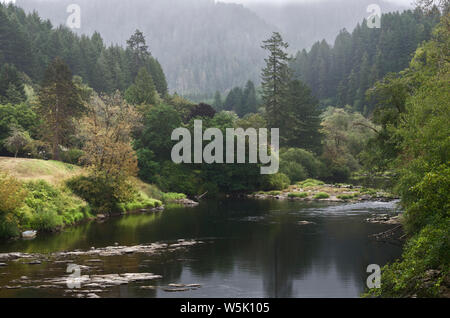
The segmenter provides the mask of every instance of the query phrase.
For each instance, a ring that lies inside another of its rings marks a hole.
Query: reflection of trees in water
[[[190,265],[193,272],[202,275],[210,275],[218,272],[226,274],[234,271],[236,262],[242,268],[251,269],[252,274],[262,275],[266,297],[293,297],[293,279],[299,279],[308,273],[313,263],[315,256],[320,250],[320,242],[309,235],[310,229],[300,230],[300,226],[296,225],[293,216],[284,213],[280,214],[275,211],[262,221],[254,221],[250,219],[240,222],[230,222],[230,226],[226,226],[227,232],[221,233],[232,238],[225,240],[217,239],[212,247],[204,246],[193,250],[191,255],[197,260]],[[227,209],[239,219],[248,215],[255,216],[262,215],[271,210],[277,210],[285,207],[286,202],[266,201],[245,201],[239,206],[228,203],[221,209]]]
[[[244,200],[211,201],[193,209],[171,209],[156,215],[135,215],[110,220],[102,224],[89,224],[69,229],[65,232],[47,237],[43,236],[29,242],[17,242],[16,250],[25,249],[30,252],[41,251],[69,250],[77,248],[88,249],[92,246],[100,247],[111,245],[117,242],[121,245],[131,245],[182,239],[200,238],[208,242],[208,238],[213,238],[213,243],[189,247],[186,252],[164,253],[159,255],[110,258],[105,262],[105,272],[149,271],[163,276],[163,284],[179,281],[184,267],[188,264],[191,272],[198,276],[207,277],[217,274],[230,275],[237,270],[248,270],[249,275],[262,276],[265,297],[292,297],[296,295],[294,282],[306,278],[312,273],[318,273],[323,277],[335,270],[338,274],[337,280],[343,282],[359,282],[363,285],[368,274],[365,272],[367,265],[372,263],[382,265],[400,254],[400,247],[379,243],[369,240],[368,235],[386,229],[383,225],[366,224],[360,217],[327,217],[305,216],[306,220],[313,221],[318,224],[300,226],[296,224],[300,217],[297,213],[286,213],[290,211],[299,211],[305,206],[315,206],[299,202]],[[154,291],[123,287],[114,291],[122,296],[131,297],[135,296],[144,297],[156,295]]]
[[[298,226],[296,217],[287,213],[278,213],[274,211],[264,221],[256,222],[247,221],[233,222],[229,226],[225,226],[227,233],[221,233],[236,239],[222,240],[216,240],[213,247],[204,246],[199,248],[191,255],[198,260],[190,265],[193,272],[205,276],[218,272],[226,274],[234,271],[238,262],[240,268],[252,269],[253,274],[261,275],[266,296],[271,297],[294,297],[293,282],[302,279],[312,271],[326,274],[332,270],[336,270],[339,279],[342,283],[359,282],[363,285],[368,274],[365,272],[367,265],[373,263],[382,265],[400,254],[400,249],[394,246],[373,246],[380,243],[369,241],[368,234],[375,232],[374,225],[365,223],[358,217],[331,218],[323,217],[314,219],[317,225]],[[228,209],[232,215],[241,214],[256,216],[266,211],[292,208],[289,202],[265,201],[246,201],[240,206],[229,202],[219,209]],[[319,227],[320,233],[316,232]]]
[[[401,251],[401,247],[386,243],[381,243],[369,238],[368,235],[385,230],[390,226],[372,224],[364,222],[361,218],[347,217],[340,220],[326,219],[325,217],[322,226],[326,236],[320,236],[323,242],[320,257],[323,258],[331,259],[334,264],[339,277],[343,281],[360,281],[362,286],[364,284],[369,274],[366,271],[368,264],[377,264],[382,266],[388,262],[392,261],[400,255]]]

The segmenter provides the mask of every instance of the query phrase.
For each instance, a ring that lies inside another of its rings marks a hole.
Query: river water
[[[58,234],[43,234],[30,241],[19,240],[0,244],[0,253],[12,252],[37,253],[44,255],[43,263],[32,265],[21,259],[6,262],[7,266],[0,267],[0,297],[73,297],[74,293],[66,288],[34,288],[23,280],[37,282],[66,275],[67,263],[55,262],[45,256],[55,252],[79,250],[83,251],[115,245],[126,246],[155,243],[175,243],[181,239],[198,241],[195,245],[164,251],[154,255],[132,253],[118,256],[79,258],[71,261],[80,265],[89,265],[89,269],[82,269],[81,275],[129,273],[152,273],[163,276],[150,282],[137,282],[111,287],[97,294],[101,297],[326,297],[357,297],[364,291],[368,274],[366,270],[369,264],[383,265],[399,257],[401,253],[401,246],[388,242],[379,242],[368,236],[390,229],[393,225],[372,224],[365,222],[366,218],[378,214],[389,214],[397,212],[396,203],[371,202],[336,204],[314,202],[238,199],[219,201],[207,201],[194,208],[170,207],[159,213],[130,215],[112,218],[102,223],[93,222],[70,228]],[[170,284],[198,284],[202,287],[175,292],[165,289]],[[141,286],[155,286],[146,289]]]

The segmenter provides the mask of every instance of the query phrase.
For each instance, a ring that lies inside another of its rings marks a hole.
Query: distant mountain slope
[[[248,7],[269,23],[275,25],[280,29],[284,36],[286,41],[290,44],[292,52],[311,47],[316,41],[324,39],[328,42],[332,43],[340,31],[345,28],[350,31],[359,23],[370,15],[367,11],[368,6],[374,4],[379,5],[382,14],[395,11],[402,11],[408,9],[408,7],[381,0],[318,0],[314,2],[296,3],[292,3],[281,6],[268,3],[250,3]]]
[[[365,10],[366,2],[378,2],[373,0],[352,0],[326,1],[315,5],[299,4],[283,8],[258,5],[252,5],[251,10],[241,5],[216,3],[212,0],[76,0],[81,8],[81,28],[76,32],[90,34],[98,30],[107,42],[125,45],[126,41],[136,28],[141,29],[147,37],[148,44],[154,56],[158,58],[166,74],[170,90],[186,95],[211,94],[217,90],[226,91],[235,86],[241,86],[250,79],[259,84],[260,71],[264,63],[264,52],[260,47],[262,41],[270,36],[272,31],[281,31],[291,43],[292,52],[310,46],[315,41],[322,38],[333,39],[344,26],[351,29],[357,22],[368,16]],[[29,11],[36,9],[42,17],[48,18],[56,25],[64,23],[69,15],[66,11],[68,5],[74,3],[73,0],[16,0],[18,5]],[[388,10],[397,8],[389,5]]]

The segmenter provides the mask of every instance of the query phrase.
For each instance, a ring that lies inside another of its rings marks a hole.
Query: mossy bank
[[[21,159],[0,157],[0,238],[19,237],[22,232],[29,230],[44,232],[58,231],[65,227],[95,218],[100,214],[106,217],[113,214],[122,214],[139,211],[146,211],[154,209],[163,210],[163,203],[176,202],[182,204],[186,198],[185,194],[173,193],[164,193],[154,186],[144,183],[137,178],[127,184],[127,196],[112,198],[102,197],[100,188],[98,193],[92,192],[90,187],[96,185],[91,183],[88,175],[84,169],[80,167],[55,161],[48,161],[32,159]],[[104,199],[113,204],[104,205]],[[99,208],[107,206],[108,211]]]

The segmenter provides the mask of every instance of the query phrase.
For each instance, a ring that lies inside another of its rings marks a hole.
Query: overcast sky
[[[325,0],[216,0],[216,2],[223,2],[244,3],[271,3],[269,2],[276,3],[282,3],[303,2],[308,2],[327,1]],[[391,2],[403,5],[410,5],[415,0],[386,0],[384,1]]]

